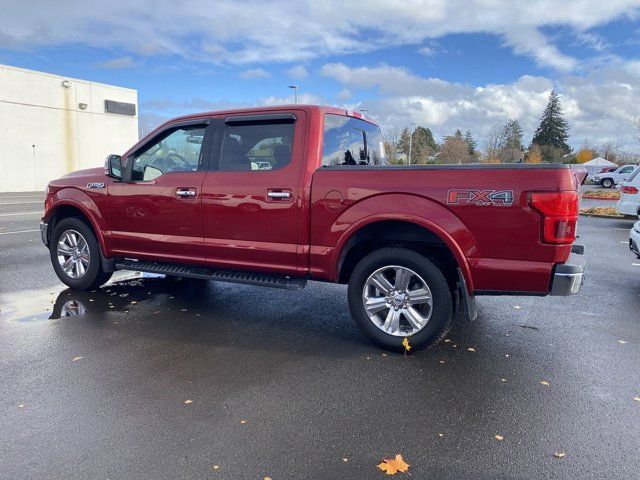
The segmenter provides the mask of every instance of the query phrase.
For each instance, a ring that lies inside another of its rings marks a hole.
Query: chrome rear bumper
[[[571,254],[567,262],[556,265],[554,272],[550,294],[554,296],[563,296],[577,294],[580,290],[582,286],[587,262],[584,253],[584,246],[580,245],[573,245]]]

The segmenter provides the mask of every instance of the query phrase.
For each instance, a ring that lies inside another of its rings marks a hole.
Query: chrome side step
[[[128,270],[184,277],[218,281],[230,283],[236,283],[287,289],[292,291],[306,287],[306,279],[295,278],[291,277],[240,271],[217,270],[200,266],[180,265],[148,261],[141,261],[126,259],[121,259],[115,261],[115,268],[118,270]]]

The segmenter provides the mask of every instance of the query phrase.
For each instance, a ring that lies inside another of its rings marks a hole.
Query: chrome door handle
[[[194,198],[198,195],[196,189],[190,188],[192,189],[177,189],[175,194],[179,197],[186,198]]]
[[[291,192],[277,192],[271,191],[267,193],[267,194],[269,198],[278,199],[290,199],[292,196]]]

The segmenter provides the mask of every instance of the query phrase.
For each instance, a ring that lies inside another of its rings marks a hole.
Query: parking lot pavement
[[[1,235],[0,323],[0,479],[65,478],[153,479],[164,478],[255,479],[387,478],[376,466],[383,459],[402,453],[415,479],[637,479],[640,465],[640,403],[633,398],[640,396],[640,264],[625,244],[632,221],[582,218],[579,229],[589,257],[588,275],[580,295],[569,297],[481,297],[477,322],[456,325],[444,343],[409,356],[384,352],[369,344],[350,319],[343,286],[311,283],[306,289],[294,292],[254,287],[123,276],[97,292],[79,293],[63,289],[56,281],[37,233]],[[26,229],[35,220],[25,216],[10,227]]]

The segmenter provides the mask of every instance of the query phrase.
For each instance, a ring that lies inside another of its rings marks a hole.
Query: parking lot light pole
[[[294,103],[297,104],[298,104],[298,92],[299,86],[297,85],[289,85],[288,88],[293,89],[295,93],[295,99]]]
[[[412,145],[412,140],[413,134],[415,130],[415,123],[410,124],[412,125],[410,136],[409,154],[408,157],[408,165],[411,165]]]

